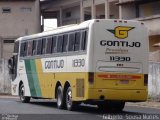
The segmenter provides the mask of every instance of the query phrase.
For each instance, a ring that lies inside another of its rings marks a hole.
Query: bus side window
[[[87,42],[86,44],[87,40],[87,31],[82,31],[81,44],[81,50],[86,50],[86,48]]]
[[[75,38],[75,33],[71,33],[69,36],[69,44],[68,51],[74,51]]]
[[[37,45],[37,55],[41,55],[42,53],[42,39],[39,39]]]
[[[75,36],[76,39],[75,40],[74,51],[79,51],[80,45],[81,33],[82,32],[76,32],[76,38]]]
[[[29,41],[27,47],[27,56],[32,56],[32,49],[33,41]]]
[[[63,35],[63,50],[61,51],[66,52],[67,52],[67,48],[68,40],[68,34],[64,34],[66,35]]]
[[[14,53],[18,53],[19,51],[19,42],[15,42],[14,47]]]
[[[36,55],[36,45],[37,41],[35,40],[33,40],[33,44],[32,51],[32,55]]]
[[[46,50],[46,54],[50,54],[52,51],[51,52],[52,48],[52,37],[48,37],[50,38],[47,38],[47,45]]]
[[[57,36],[55,36],[53,37],[52,46],[52,53],[56,53],[57,51]]]
[[[42,54],[45,54],[46,52],[46,38],[43,38],[42,41]]]
[[[28,42],[25,42],[24,45],[24,52],[23,56],[27,56],[27,50]]]
[[[20,56],[23,57],[24,55],[24,47],[25,43],[21,43],[20,50]]]
[[[63,40],[63,36],[61,34],[59,37],[58,35],[57,48],[57,52],[59,52],[57,53],[62,52],[62,48]]]

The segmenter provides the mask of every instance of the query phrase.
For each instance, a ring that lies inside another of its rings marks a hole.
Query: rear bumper
[[[88,99],[91,100],[113,100],[128,101],[137,101],[135,102],[141,101],[145,101],[147,100],[148,92],[147,90],[126,90],[110,89],[89,89],[88,94]]]

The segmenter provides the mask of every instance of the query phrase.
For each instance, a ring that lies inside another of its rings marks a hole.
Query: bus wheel
[[[24,96],[25,94],[25,89],[23,83],[20,87],[19,95],[21,102],[25,103],[29,103],[30,101],[30,97]]]
[[[75,110],[75,109],[78,104],[75,104],[77,103],[73,101],[72,98],[72,92],[71,87],[68,87],[67,91],[66,92],[66,104],[67,110],[71,110],[69,111]]]
[[[63,94],[63,90],[61,86],[60,85],[57,89],[56,94],[57,103],[57,107],[60,109],[63,109],[64,107],[64,103],[65,105]]]

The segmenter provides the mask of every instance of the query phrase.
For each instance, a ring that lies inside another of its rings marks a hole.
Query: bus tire
[[[72,91],[71,87],[67,87],[69,88],[67,89],[65,99],[66,97],[66,106],[67,110],[71,111],[76,109],[77,105],[78,105],[77,102],[73,101],[72,96]]]
[[[30,101],[30,97],[24,96],[25,94],[25,88],[23,84],[20,85],[19,93],[20,101],[23,103],[29,103]]]
[[[62,109],[64,108],[65,102],[63,94],[63,90],[61,86],[58,86],[57,90],[56,91],[56,96],[57,104],[57,108]]]

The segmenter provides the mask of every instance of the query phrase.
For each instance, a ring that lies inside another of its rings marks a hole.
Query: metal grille
[[[84,79],[76,79],[76,89],[77,87],[76,92],[76,96],[79,97],[84,97]]]

